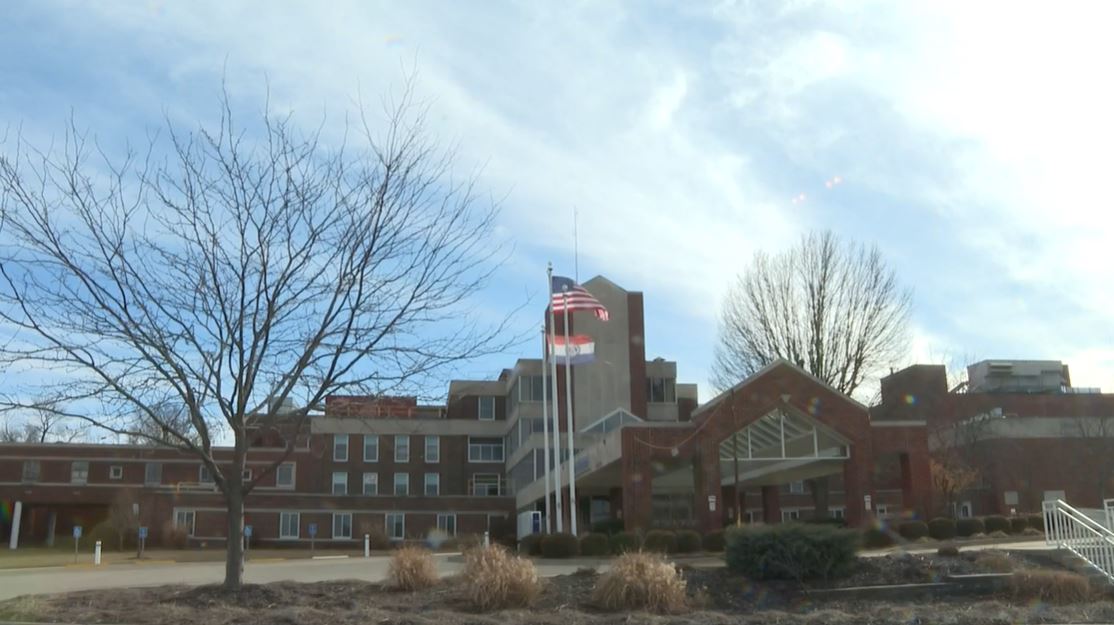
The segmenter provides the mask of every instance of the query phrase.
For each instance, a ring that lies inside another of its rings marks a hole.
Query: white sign
[[[864,495],[864,504],[865,510],[870,511],[872,508],[872,499],[871,495]]]
[[[709,511],[716,512],[716,507],[717,499],[716,495],[708,495],[708,503]]]

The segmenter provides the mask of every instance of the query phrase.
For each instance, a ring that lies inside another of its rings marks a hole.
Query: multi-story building
[[[958,447],[986,460],[981,480],[956,503],[956,514],[1035,511],[1042,498],[1060,494],[1089,506],[1110,492],[1103,456],[1080,451],[1104,449],[1107,430],[1114,441],[1114,396],[1071,388],[1066,367],[1057,362],[972,364],[967,389],[948,390],[944,367],[917,365],[884,378],[881,404],[869,408],[841,394],[790,363],[779,360],[700,406],[695,385],[677,382],[677,362],[645,357],[644,297],[598,276],[584,285],[611,313],[608,322],[583,313],[570,316],[571,331],[594,338],[596,361],[572,367],[569,379],[559,366],[555,386],[542,359],[521,359],[491,380],[452,380],[444,406],[420,406],[413,398],[329,397],[321,414],[313,414],[297,447],[272,474],[262,475],[284,453],[278,443],[261,434],[248,452],[248,470],[262,479],[246,501],[246,518],[256,543],[297,544],[311,540],[350,545],[372,531],[396,539],[425,537],[437,529],[445,534],[514,533],[519,514],[547,510],[543,416],[555,387],[563,455],[556,464],[566,488],[570,468],[576,477],[576,506],[562,493],[566,531],[571,508],[581,532],[598,520],[621,519],[628,528],[689,526],[709,530],[738,520],[776,522],[813,517],[818,511],[857,524],[878,516],[940,514],[941,501],[932,497],[931,456]],[[90,527],[107,517],[114,500],[131,502],[154,539],[171,531],[188,533],[192,543],[220,543],[225,535],[226,513],[211,478],[195,458],[172,450],[137,445],[0,444],[0,528],[12,541],[43,542],[77,524]],[[940,442],[969,421],[984,424],[981,437],[948,447]],[[570,396],[574,454],[565,449]],[[556,510],[556,498],[550,488],[548,508]]]

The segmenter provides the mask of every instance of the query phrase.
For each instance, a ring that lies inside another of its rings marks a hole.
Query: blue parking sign
[[[308,534],[312,537],[316,536],[317,532],[317,523],[309,523],[307,526],[307,530]]]
[[[138,538],[142,539],[146,539],[148,536],[148,528],[144,526],[138,527]]]
[[[76,525],[73,528],[73,538],[78,539],[82,538],[82,533],[83,529],[82,526]]]
[[[250,538],[252,535],[253,531],[253,527],[250,525],[245,525],[244,529],[244,533],[245,537]]]

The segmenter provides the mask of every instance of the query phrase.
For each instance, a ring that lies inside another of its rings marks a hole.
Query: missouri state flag
[[[568,356],[570,365],[588,364],[595,360],[595,348],[594,339],[586,335],[573,335],[568,338],[558,335],[551,337],[553,344],[552,354],[558,364],[564,364],[566,355]]]

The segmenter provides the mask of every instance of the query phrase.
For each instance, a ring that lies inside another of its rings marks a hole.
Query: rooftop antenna
[[[574,218],[573,222],[574,228],[574,282],[579,283],[578,258],[578,238],[577,219],[578,213],[577,208],[574,204]]]

